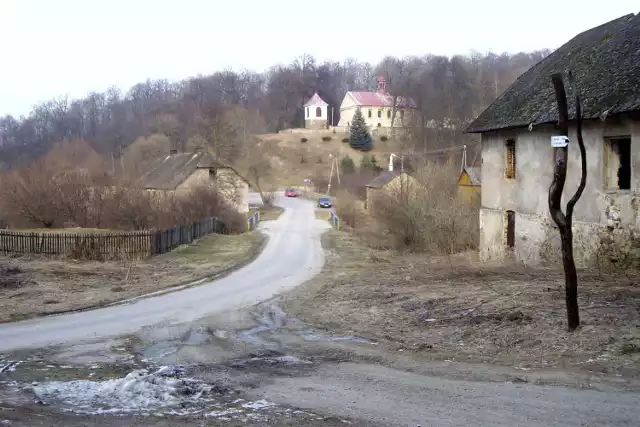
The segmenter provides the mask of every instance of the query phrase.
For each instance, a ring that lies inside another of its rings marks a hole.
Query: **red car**
[[[295,189],[291,188],[290,188],[285,191],[285,197],[297,197],[297,192]]]

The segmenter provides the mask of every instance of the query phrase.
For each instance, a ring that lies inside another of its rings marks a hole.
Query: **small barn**
[[[366,185],[366,196],[365,207],[370,213],[374,212],[377,201],[389,196],[398,197],[409,197],[418,188],[418,181],[406,172],[396,171],[383,171]]]
[[[464,167],[457,181],[458,188],[458,192],[460,199],[466,202],[470,202],[476,198],[479,198],[481,194],[481,167]]]
[[[156,193],[160,196],[164,194],[174,194],[178,195],[185,194],[201,186],[215,186],[231,205],[235,205],[239,212],[245,213],[249,211],[248,200],[248,183],[231,167],[217,160],[208,153],[201,151],[179,153],[175,150],[171,150],[169,154],[153,162],[137,182],[136,186]]]

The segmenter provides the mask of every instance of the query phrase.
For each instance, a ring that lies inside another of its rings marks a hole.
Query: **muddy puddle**
[[[27,354],[0,355],[0,401],[17,405],[25,403],[51,406],[65,413],[86,414],[132,414],[150,416],[199,416],[223,420],[254,421],[266,420],[270,417],[301,417],[300,425],[305,425],[304,419],[320,419],[318,415],[289,408],[264,400],[247,400],[245,391],[257,388],[272,376],[303,375],[325,361],[320,354],[307,355],[305,346],[336,342],[370,346],[376,344],[360,337],[331,335],[311,328],[286,313],[276,304],[270,302],[227,318],[204,319],[194,323],[146,330],[137,335],[103,342],[86,343]]]
[[[288,315],[276,304],[258,306],[256,310],[251,313],[258,326],[247,330],[242,331],[236,335],[236,339],[251,343],[270,344],[269,340],[263,336],[266,333],[272,333],[278,331],[283,331],[296,336],[305,341],[346,342],[375,345],[375,343],[367,339],[354,336],[338,336],[324,333],[317,330],[306,327],[303,323],[294,317]]]
[[[290,357],[299,357],[288,353],[305,346],[305,343],[323,342],[328,343],[334,342],[349,343],[359,345],[376,345],[376,343],[361,337],[331,335],[309,327],[297,319],[288,315],[276,304],[271,303],[257,306],[252,310],[245,313],[246,317],[223,322],[218,319],[204,320],[197,325],[191,325],[182,330],[177,330],[170,336],[165,336],[160,339],[153,335],[140,342],[136,350],[145,361],[183,362],[203,362],[204,354],[210,363],[220,363],[240,353],[246,353],[261,349],[279,352]]]

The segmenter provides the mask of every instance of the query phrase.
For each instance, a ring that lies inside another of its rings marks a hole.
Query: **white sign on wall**
[[[552,136],[551,139],[551,146],[554,148],[562,148],[567,147],[570,140],[567,136]]]

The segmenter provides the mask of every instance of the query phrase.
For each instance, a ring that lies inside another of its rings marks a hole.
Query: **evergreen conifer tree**
[[[355,164],[352,158],[347,155],[341,159],[340,166],[341,172],[344,174],[350,174],[355,172]]]
[[[367,152],[373,148],[372,139],[367,128],[364,117],[359,107],[355,113],[351,124],[349,142],[352,148]]]

